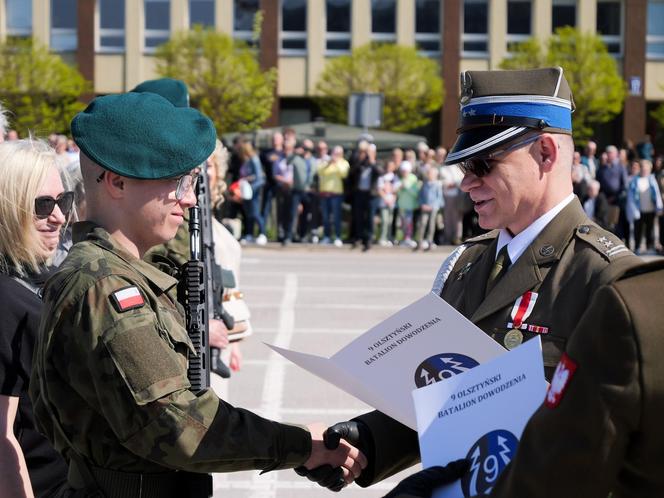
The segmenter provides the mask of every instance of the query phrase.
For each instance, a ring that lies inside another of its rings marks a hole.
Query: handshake
[[[338,492],[359,477],[364,469],[370,464],[366,455],[373,456],[374,446],[371,433],[364,423],[356,421],[339,422],[325,430],[323,424],[313,424],[308,426],[312,439],[312,452],[305,464],[294,469],[297,474],[333,491]],[[419,498],[429,498],[435,488],[452,482],[462,477],[469,470],[469,461],[459,460],[442,467],[432,467],[421,471],[403,480],[383,498]]]

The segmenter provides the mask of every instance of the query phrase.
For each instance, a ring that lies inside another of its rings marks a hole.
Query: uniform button
[[[586,225],[583,225],[578,228],[578,232],[582,234],[588,234],[590,231],[590,226]]]

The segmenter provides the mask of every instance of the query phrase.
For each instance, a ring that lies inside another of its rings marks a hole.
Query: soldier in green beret
[[[187,374],[188,352],[192,348],[176,293],[176,280],[140,259],[149,248],[173,238],[182,222],[185,210],[195,204],[196,169],[212,154],[217,136],[211,121],[194,109],[173,106],[169,101],[153,93],[128,93],[97,98],[72,120],[72,134],[81,151],[81,167],[87,195],[89,221],[74,225],[74,247],[44,290],[44,307],[30,388],[37,425],[70,463],[69,484],[80,496],[131,497],[159,497],[208,496],[210,490],[207,473],[252,469],[273,470],[303,465],[310,468],[325,464],[344,467],[347,482],[360,473],[367,460],[348,444],[332,451],[323,447],[323,424],[300,427],[270,421],[220,400],[211,389],[193,393]]]
[[[574,107],[571,91],[560,67],[520,71],[468,71],[461,74],[461,96],[457,140],[446,159],[446,164],[459,164],[465,175],[460,188],[471,196],[481,227],[490,231],[459,246],[443,263],[431,289],[499,343],[510,349],[536,336],[541,336],[546,377],[550,379],[572,333],[596,290],[639,261],[619,239],[590,220],[572,190],[571,170],[574,148],[571,117]],[[357,481],[361,486],[368,486],[419,462],[417,433],[379,412],[375,411],[329,428],[333,432],[358,434],[357,444],[370,463]]]

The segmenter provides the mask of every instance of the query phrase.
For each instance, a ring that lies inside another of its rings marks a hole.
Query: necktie
[[[499,252],[486,284],[485,296],[489,294],[498,281],[508,269],[511,263],[507,249],[507,245],[505,245]]]

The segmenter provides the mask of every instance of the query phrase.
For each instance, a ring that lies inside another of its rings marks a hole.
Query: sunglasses
[[[64,216],[67,216],[70,212],[72,208],[74,200],[74,192],[68,191],[61,194],[56,198],[49,196],[43,196],[35,198],[35,215],[38,217],[45,218],[51,215],[57,203],[60,210]]]
[[[468,158],[459,164],[461,170],[464,174],[471,173],[478,177],[482,177],[488,174],[492,168],[497,157],[530,144],[538,140],[540,135],[535,135],[511,144],[505,148],[493,151],[489,155]]]

